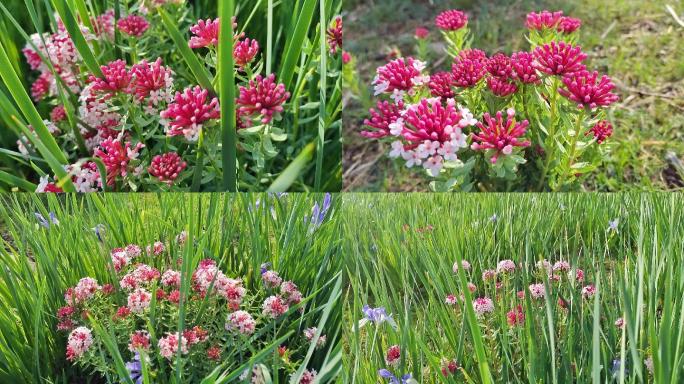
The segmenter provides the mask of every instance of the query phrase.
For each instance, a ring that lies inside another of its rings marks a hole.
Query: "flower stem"
[[[581,132],[583,117],[584,119],[585,110],[581,109],[577,116],[574,134],[571,142],[570,153],[566,160],[565,169],[568,173],[564,173],[564,182],[559,184],[558,187],[563,184],[570,178],[571,172],[570,168],[573,164],[576,151],[577,143],[579,137]]]
[[[549,170],[551,161],[554,156],[554,148],[553,141],[555,134],[555,130],[556,126],[555,122],[557,110],[558,92],[558,81],[556,77],[553,77],[552,81],[551,90],[549,93],[550,100],[550,107],[551,111],[550,116],[550,125],[548,128],[548,134],[544,142],[544,147],[546,158],[542,169],[542,173],[537,186],[537,191],[541,190]]]

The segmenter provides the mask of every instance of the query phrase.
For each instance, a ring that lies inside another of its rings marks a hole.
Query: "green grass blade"
[[[289,37],[287,44],[287,50],[284,54],[283,62],[278,77],[281,82],[285,84],[286,88],[290,88],[296,65],[303,47],[301,43],[306,37],[307,32],[311,23],[316,6],[317,0],[305,0],[300,13],[293,33]]]
[[[285,192],[294,183],[301,173],[304,168],[312,158],[315,147],[315,143],[309,143],[276,179],[268,188],[268,192]]]
[[[236,122],[235,99],[235,76],[233,58],[233,36],[232,23],[226,21],[231,20],[234,12],[234,0],[219,0],[220,20],[225,21],[220,23],[220,31],[218,55],[219,86],[221,98],[220,108],[221,112],[222,154],[223,184],[223,189],[227,191],[237,191],[237,177],[236,173],[237,157]]]

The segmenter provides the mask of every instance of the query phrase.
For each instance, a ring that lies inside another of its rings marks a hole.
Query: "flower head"
[[[161,117],[169,120],[167,124],[167,136],[173,136],[183,135],[188,141],[196,141],[203,123],[220,117],[219,103],[216,97],[209,99],[209,92],[198,86],[193,88],[187,88],[182,92],[177,92],[173,102],[169,105],[167,109],[161,112]]]
[[[330,26],[326,32],[327,40],[329,48],[331,54],[336,54],[338,49],[341,49],[343,44],[343,24],[341,16],[337,16],[332,22]]]
[[[448,99],[445,107],[439,98],[433,99],[422,99],[419,104],[413,105],[408,107],[403,117],[396,121],[391,129],[396,129],[409,144],[409,148],[404,149],[400,155],[407,161],[407,167],[421,164],[433,176],[437,176],[440,172],[444,161],[457,161],[456,151],[467,146],[466,138],[461,129],[465,127],[476,123],[467,109],[457,107],[453,99]]]
[[[239,95],[235,102],[238,104],[238,112],[243,116],[261,116],[261,123],[266,124],[270,123],[274,117],[283,111],[283,105],[291,95],[286,91],[284,83],[277,84],[274,73],[264,78],[260,75],[257,75],[254,80],[250,80],[247,87],[241,86],[239,89]]]
[[[80,279],[77,285],[73,288],[73,292],[71,296],[75,303],[82,303],[94,297],[97,291],[101,289],[101,286],[99,286],[97,280],[89,277],[85,277]],[[71,300],[65,300],[70,304]]]
[[[373,82],[376,96],[382,93],[393,93],[397,91],[400,93],[410,91],[414,86],[421,85],[429,81],[429,76],[424,76],[421,73],[425,67],[424,63],[411,57],[396,59],[376,69],[376,76]]]
[[[597,143],[600,144],[612,135],[613,131],[613,127],[611,123],[605,120],[601,120],[594,125],[590,130],[585,133],[585,136],[591,133],[595,138]]]
[[[312,327],[305,329],[303,333],[306,339],[311,342],[314,339],[315,335],[318,331],[319,330],[315,327]],[[318,339],[316,343],[316,347],[314,348],[318,349],[322,348],[326,343],[327,339],[326,335],[322,334],[320,334]]]
[[[170,102],[173,98],[173,72],[170,68],[163,66],[161,58],[158,58],[155,62],[149,63],[144,60],[132,66],[131,71],[132,77],[131,90],[138,101],[142,101],[148,98],[149,105],[157,106],[161,102]]]
[[[480,130],[478,134],[473,134],[473,143],[470,147],[474,150],[493,150],[494,154],[491,158],[491,163],[496,163],[497,159],[502,155],[510,155],[515,147],[526,147],[530,145],[530,141],[521,141],[520,137],[524,135],[529,124],[527,120],[520,122],[516,122],[514,117],[515,111],[509,110],[508,117],[505,123],[504,123],[501,111],[497,112],[496,119],[492,119],[488,112],[484,114],[485,124],[478,122],[477,125]]]
[[[235,63],[239,68],[243,68],[254,60],[259,51],[259,46],[258,41],[246,38],[235,43],[233,52],[233,56]]]
[[[93,91],[107,93],[128,92],[132,77],[131,73],[128,70],[124,61],[119,59],[102,66],[100,67],[104,77],[100,78],[90,74],[89,80],[92,84]]]
[[[510,273],[515,271],[516,267],[515,263],[511,260],[506,259],[508,260],[503,260],[498,263],[497,266],[497,274],[506,273]]]
[[[67,359],[71,361],[75,360],[80,357],[89,349],[93,342],[92,332],[87,328],[82,326],[74,329],[69,335],[66,350],[66,355]]]
[[[537,284],[532,284],[529,286],[529,290],[532,297],[532,298],[537,299],[544,298],[546,294],[546,292],[545,287],[543,283],[535,283]]]
[[[460,29],[466,26],[468,21],[467,15],[463,12],[459,10],[448,10],[439,14],[435,19],[435,25],[440,29],[444,31],[455,31]]]
[[[558,89],[559,93],[573,102],[577,103],[578,108],[592,110],[599,106],[607,106],[617,101],[619,97],[611,91],[616,87],[608,76],[604,75],[597,82],[598,72],[581,71],[564,77],[563,82],[565,88]]]
[[[211,46],[218,46],[219,30],[219,18],[216,19],[199,20],[198,23],[190,27],[190,31],[194,36],[191,37],[189,41],[189,47],[194,49]]]
[[[481,317],[488,313],[494,312],[494,306],[493,302],[490,298],[486,297],[482,297],[474,300],[473,303],[473,308],[477,317]]]
[[[516,308],[513,309],[507,313],[507,321],[508,325],[512,327],[517,325],[521,325],[524,324],[525,318],[525,316],[523,308],[521,305],[517,305]]]
[[[525,84],[538,84],[540,80],[539,76],[534,66],[534,55],[531,53],[522,51],[511,54],[511,65],[513,78]]]
[[[556,28],[560,22],[563,16],[563,11],[551,12],[545,10],[538,13],[532,12],[527,15],[526,20],[526,27],[531,30],[535,30],[552,29]]]
[[[167,333],[167,336],[160,338],[158,344],[161,356],[171,360],[175,357],[179,349],[183,355],[188,353],[188,342],[186,338],[178,333]]]
[[[573,46],[564,42],[557,42],[553,41],[535,49],[534,54],[535,61],[534,64],[535,68],[542,72],[552,75],[564,75],[584,71],[586,67],[582,62],[588,56],[582,52],[580,46]]]
[[[511,95],[515,93],[518,88],[516,84],[512,81],[506,78],[496,77],[489,77],[487,80],[487,85],[491,92],[495,95],[501,97],[506,97]]]
[[[415,38],[420,39],[424,39],[428,37],[430,32],[427,28],[423,27],[417,27],[414,34]]]
[[[432,96],[444,98],[446,99],[455,97],[456,94],[452,87],[453,75],[449,72],[439,72],[430,76],[430,80],[428,84]]]
[[[587,299],[592,298],[596,292],[596,290],[595,286],[591,285],[587,285],[582,288],[582,296]]]
[[[281,297],[277,296],[269,296],[264,302],[262,306],[262,315],[272,318],[276,318],[281,316],[287,312],[289,308],[288,304]]]
[[[128,305],[127,305],[131,312],[136,313],[141,313],[145,311],[149,307],[151,302],[152,296],[149,292],[142,288],[136,288],[128,297]]]
[[[388,349],[386,354],[385,359],[386,364],[395,368],[397,367],[400,360],[401,354],[401,350],[399,345],[393,345]]]
[[[475,49],[471,49],[461,51],[452,64],[452,70],[453,82],[456,86],[464,88],[469,88],[474,86],[483,78],[487,71],[486,67],[487,59],[483,51]]]
[[[148,332],[138,330],[131,334],[129,343],[128,347],[131,352],[135,352],[140,349],[148,350],[150,346],[150,337]]]
[[[485,66],[487,70],[492,76],[499,77],[507,78],[512,76],[511,58],[502,53],[497,53],[485,61]]]
[[[149,23],[144,17],[136,15],[130,15],[126,17],[121,19],[117,23],[118,28],[127,35],[135,37],[139,37],[143,35],[145,31],[149,28]]]
[[[565,16],[561,18],[561,19],[557,26],[557,30],[562,33],[566,34],[570,34],[576,31],[580,28],[582,23],[580,19]]]
[[[226,330],[239,333],[243,335],[250,335],[254,333],[256,325],[256,322],[249,313],[245,311],[240,310],[230,314],[228,317],[228,321],[225,325]]]
[[[172,184],[173,182],[186,167],[187,163],[175,152],[170,152],[162,155],[156,155],[152,160],[148,170],[151,175],[158,178],[162,182],[169,184]]]
[[[461,267],[466,271],[470,270],[471,268],[471,264],[466,260],[461,260]],[[453,273],[458,273],[459,267],[457,260],[456,262],[454,262],[452,269]]]
[[[378,101],[375,109],[371,108],[369,112],[372,118],[364,120],[364,125],[374,128],[373,130],[365,130],[360,133],[363,136],[369,138],[380,138],[392,135],[390,125],[396,122],[404,108],[404,105],[402,101],[398,103],[391,103],[387,101]]]
[[[139,143],[132,147],[130,141],[122,145],[121,141],[112,139],[107,139],[101,143],[99,147],[95,149],[94,156],[101,159],[105,166],[107,171],[107,184],[111,186],[115,185],[117,176],[126,177],[129,171],[128,165],[131,160],[137,159],[139,152],[145,144]]]

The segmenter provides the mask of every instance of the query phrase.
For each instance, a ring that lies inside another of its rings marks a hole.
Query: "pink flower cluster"
[[[192,275],[193,290],[201,295],[205,295],[211,293],[215,293],[227,300],[230,307],[235,309],[239,307],[247,290],[242,285],[242,281],[238,279],[233,279],[226,276],[217,267],[215,261],[208,259],[201,261],[198,267]]]
[[[258,74],[253,80],[249,81],[248,86],[239,86],[239,95],[236,100],[238,117],[244,124],[244,119],[247,118],[247,124],[250,125],[254,119],[260,117],[261,124],[268,124],[279,114],[284,110],[283,105],[291,95],[286,90],[284,84],[276,84],[275,74],[271,74],[265,78]]]
[[[373,82],[376,96],[382,93],[390,93],[397,102],[403,99],[404,92],[411,92],[413,87],[429,83],[430,77],[421,74],[427,64],[409,57],[404,59],[396,59],[377,69],[377,74]]]
[[[491,163],[496,163],[501,155],[507,156],[512,154],[514,147],[526,147],[530,145],[530,141],[523,141],[519,138],[524,135],[529,124],[527,120],[520,122],[515,122],[515,112],[512,108],[507,111],[508,118],[504,123],[501,111],[497,112],[495,120],[487,113],[483,114],[486,125],[481,122],[476,123],[481,132],[473,134],[473,140],[472,149],[478,151],[487,151],[491,150],[492,155],[490,159]]]
[[[440,29],[444,31],[455,31],[461,29],[467,25],[468,19],[467,15],[463,12],[459,10],[448,10],[441,13],[436,17],[435,21],[435,25]]]
[[[421,100],[419,104],[409,106],[403,111],[402,116],[389,125],[391,135],[404,139],[393,142],[390,157],[402,157],[406,162],[406,166],[422,165],[433,176],[437,176],[443,167],[445,161],[458,161],[456,151],[467,146],[466,136],[463,132],[463,128],[474,125],[475,121],[468,110],[457,105],[453,99],[448,99],[445,106],[439,98]]]
[[[343,41],[343,24],[341,16],[335,17],[330,26],[327,30],[326,33],[329,50],[332,55],[334,55],[337,53],[338,49],[342,49]]]
[[[526,25],[528,29],[541,31],[551,29],[566,34],[572,33],[579,29],[581,25],[581,20],[574,18],[563,16],[563,11],[551,12],[545,10],[537,13],[532,12],[527,15],[526,20]]]
[[[204,123],[220,118],[219,102],[216,97],[209,98],[209,92],[198,86],[187,88],[182,92],[177,92],[173,101],[166,110],[162,111],[160,115],[166,122],[168,136],[177,136],[182,135],[189,141],[193,142],[198,140],[200,131]]]
[[[159,339],[158,344],[159,351],[161,356],[170,360],[174,359],[180,349],[181,354],[188,354],[188,340],[184,336],[177,333],[167,333],[167,335]]]
[[[91,330],[85,327],[81,326],[74,329],[69,335],[67,343],[66,351],[66,355],[67,359],[71,361],[75,360],[83,355],[90,347],[93,343],[93,338]]]
[[[134,37],[138,37],[142,36],[149,27],[149,23],[144,17],[136,15],[129,15],[129,16],[122,18],[117,23],[118,28],[127,35]]]

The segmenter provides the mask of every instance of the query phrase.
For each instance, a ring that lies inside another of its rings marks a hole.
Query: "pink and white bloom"
[[[243,335],[250,335],[254,333],[256,325],[256,322],[248,312],[241,310],[228,314],[228,320],[225,326],[226,330],[239,333]]]
[[[494,303],[490,298],[486,297],[482,297],[474,300],[473,303],[473,308],[477,317],[479,318],[483,316],[488,313],[494,312]]]
[[[81,326],[76,328],[70,333],[68,338],[66,350],[66,354],[67,360],[72,361],[76,360],[84,354],[90,347],[93,343],[93,338],[91,330],[85,327]]]
[[[274,319],[281,316],[287,312],[289,308],[288,304],[279,296],[269,296],[264,302],[262,306],[262,313],[263,315]]]
[[[461,260],[461,266],[465,271],[469,271],[471,268],[471,264],[466,260]],[[458,273],[459,267],[458,262],[454,262],[453,267],[452,266],[453,273]]]
[[[393,345],[388,349],[385,357],[385,361],[387,365],[392,367],[396,369],[400,361],[401,355],[401,350],[399,345]]]
[[[268,288],[275,288],[279,287],[282,282],[282,278],[280,277],[276,271],[269,270],[264,272],[261,276],[264,283]]]
[[[500,157],[512,154],[514,147],[528,147],[532,142],[520,138],[526,133],[529,123],[526,119],[518,123],[515,119],[515,112],[511,107],[507,112],[507,119],[504,123],[501,111],[497,112],[495,119],[492,119],[488,112],[484,114],[484,122],[478,122],[477,126],[481,131],[472,135],[473,140],[472,149],[478,151],[491,151],[492,154],[490,160],[494,165]]]
[[[198,140],[200,130],[208,123],[220,117],[219,101],[216,97],[209,98],[209,93],[197,85],[193,88],[187,88],[182,92],[177,92],[172,103],[160,115],[165,121],[167,136],[177,136],[182,135],[189,141],[193,142]]]
[[[515,271],[516,267],[515,263],[511,260],[507,259],[501,261],[497,264],[497,268],[496,270],[497,274],[506,273],[510,273]]]
[[[261,117],[260,122],[263,124],[268,124],[284,110],[283,106],[290,96],[290,93],[286,91],[285,85],[281,83],[276,83],[275,74],[271,74],[265,78],[258,74],[253,80],[249,81],[248,86],[239,86],[239,94],[236,100],[237,110],[241,117]]]
[[[76,303],[81,303],[86,301],[94,297],[97,291],[101,289],[97,282],[94,278],[86,277],[79,280],[79,281],[73,290],[73,298]]]
[[[430,77],[422,74],[426,66],[424,62],[415,59],[411,57],[407,57],[394,60],[383,66],[376,69],[376,76],[373,82],[376,96],[382,93],[387,93],[391,94],[395,91],[406,92],[411,91],[413,87],[429,83]]]
[[[169,269],[165,271],[161,277],[161,284],[166,287],[173,287],[177,288],[180,287],[181,277],[180,272]]]
[[[142,288],[136,288],[133,292],[129,294],[127,301],[127,306],[131,312],[140,314],[144,312],[149,307],[151,302],[152,296],[148,291]]]
[[[596,292],[596,290],[595,286],[591,285],[587,285],[582,288],[582,294],[583,298],[588,299],[593,297]]]
[[[546,292],[545,287],[543,283],[534,283],[536,284],[531,284],[529,287],[530,295],[531,293],[532,298],[536,299],[540,299],[545,298],[546,294]]]
[[[181,354],[188,354],[188,344],[187,339],[183,336],[181,336],[177,333],[167,333],[167,336],[163,337],[159,339],[158,346],[160,351],[160,355],[170,360],[172,360],[176,355],[179,349],[180,349]]]

